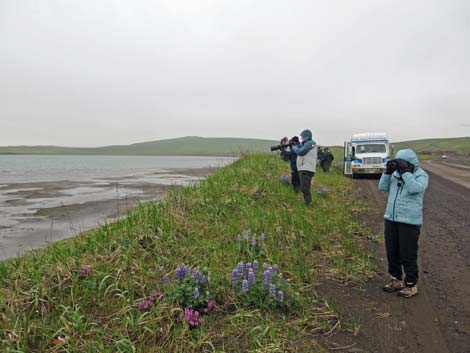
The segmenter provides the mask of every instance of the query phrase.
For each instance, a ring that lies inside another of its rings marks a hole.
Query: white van
[[[344,175],[350,175],[354,178],[359,175],[372,174],[381,174],[385,171],[387,163],[390,159],[391,150],[389,141],[387,135],[384,133],[363,133],[353,135],[350,141],[346,141],[344,144]]]

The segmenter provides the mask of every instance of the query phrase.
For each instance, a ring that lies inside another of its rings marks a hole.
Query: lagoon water
[[[115,156],[30,156],[0,155],[0,260],[13,257],[28,250],[43,246],[55,241],[73,236],[124,215],[128,209],[134,207],[139,201],[158,200],[164,196],[169,186],[184,186],[197,182],[214,171],[214,168],[219,168],[233,162],[236,158],[220,157]]]
[[[64,180],[86,180],[96,178],[120,177],[132,175],[143,175],[153,172],[160,172],[177,169],[192,169],[214,167],[221,167],[235,160],[229,157],[194,157],[154,156],[41,156],[19,155],[0,155],[0,184],[38,182]]]

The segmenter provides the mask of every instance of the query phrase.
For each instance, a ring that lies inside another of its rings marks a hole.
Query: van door
[[[352,143],[350,142],[345,142],[344,145],[344,175],[352,175],[352,167],[351,165],[353,156],[352,149]]]

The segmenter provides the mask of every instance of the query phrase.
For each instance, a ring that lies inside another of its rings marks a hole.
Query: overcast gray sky
[[[86,146],[129,143],[183,136],[278,138],[299,133],[303,128],[310,128],[320,144],[340,144],[354,132],[386,131],[394,141],[430,137],[470,136],[470,0],[444,0],[385,1],[381,0],[285,0],[98,0],[0,0],[0,145],[43,144]]]

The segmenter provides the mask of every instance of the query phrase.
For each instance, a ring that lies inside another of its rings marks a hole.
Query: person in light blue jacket
[[[420,166],[419,160],[415,152],[409,149],[399,151],[396,155],[396,159],[388,162],[386,170],[379,182],[379,190],[389,193],[385,216],[385,241],[389,271],[391,278],[383,288],[386,291],[391,292],[398,291],[399,295],[408,298],[417,294],[418,269],[418,241],[423,220],[423,198],[428,185],[428,175]],[[405,272],[405,281],[401,280]]]

